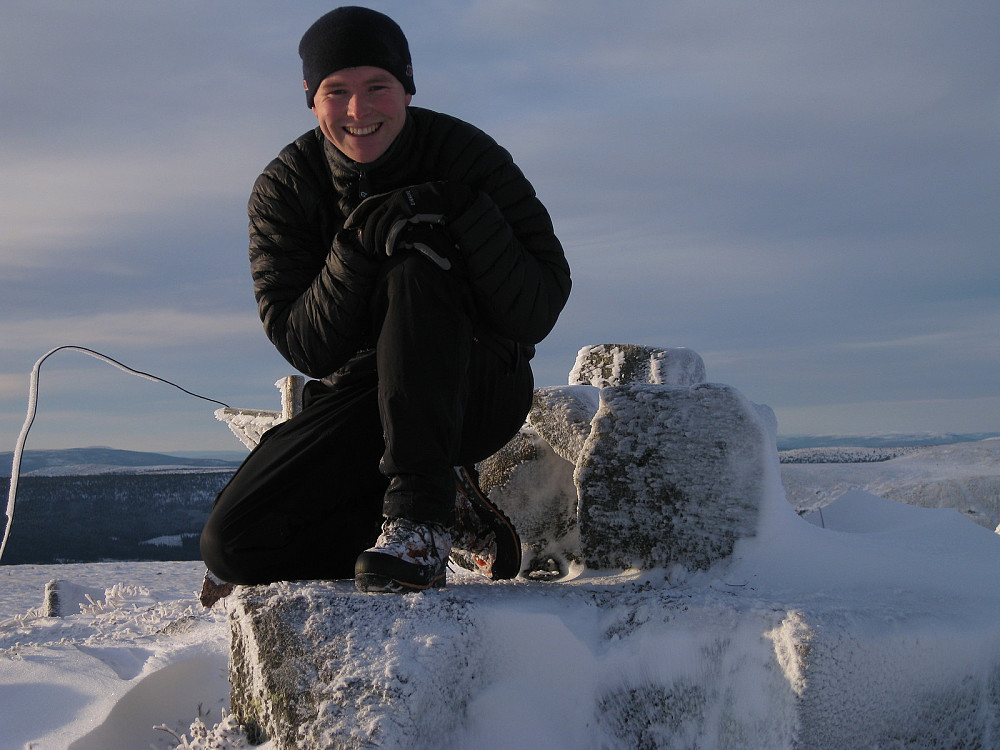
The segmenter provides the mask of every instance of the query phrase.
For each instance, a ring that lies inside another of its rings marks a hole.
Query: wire
[[[4,533],[0,546],[0,558],[1,560],[9,537],[24,446],[37,411],[38,384],[41,365],[48,357],[62,350],[71,350],[83,353],[112,365],[126,372],[142,378],[172,386],[190,396],[229,408],[228,404],[192,392],[172,382],[154,375],[131,368],[106,355],[88,348],[74,345],[64,345],[52,349],[35,362],[30,375],[28,407],[25,421],[20,432],[13,456],[12,468],[6,509]]]

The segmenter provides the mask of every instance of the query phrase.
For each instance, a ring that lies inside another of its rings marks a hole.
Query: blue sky
[[[369,4],[394,16],[411,40],[418,105],[448,112],[481,126],[510,150],[549,208],[574,272],[574,294],[558,326],[540,348],[535,368],[538,385],[562,384],[583,345],[616,342],[692,347],[704,357],[710,381],[727,383],[776,411],[781,434],[1000,431],[1000,44],[1000,4],[984,2],[741,2],[436,0]],[[0,431],[12,449],[24,418],[30,367],[45,351],[63,344],[83,345],[237,407],[278,408],[274,381],[292,371],[266,341],[256,315],[246,258],[246,198],[254,178],[280,148],[316,123],[305,105],[296,46],[305,28],[334,4],[213,1],[142,2],[7,0],[0,11]],[[239,449],[209,405],[74,353],[59,353],[42,367],[39,410],[28,448],[98,445],[153,450]]]

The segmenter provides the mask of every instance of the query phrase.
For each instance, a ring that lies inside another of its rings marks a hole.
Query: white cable
[[[28,433],[34,420],[37,407],[38,383],[41,364],[51,355],[61,350],[74,350],[96,358],[124,371],[145,379],[170,385],[191,396],[227,407],[225,403],[196,394],[162,378],[129,367],[103,354],[81,346],[65,345],[54,348],[42,356],[34,365],[30,375],[28,408],[25,421],[20,432],[13,456],[12,468],[5,519],[5,526],[2,541],[0,541],[0,558],[1,560],[9,537],[11,527],[22,456]]]

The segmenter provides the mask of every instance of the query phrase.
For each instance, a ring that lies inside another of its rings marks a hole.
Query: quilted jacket
[[[530,347],[548,335],[567,299],[571,285],[569,268],[549,215],[509,153],[483,132],[460,119],[410,106],[406,125],[389,150],[374,163],[354,163],[326,141],[319,129],[309,131],[283,149],[256,181],[248,204],[251,268],[258,309],[268,337],[294,368],[315,378],[328,376],[361,351],[372,347],[369,300],[380,265],[342,229],[347,216],[365,197],[428,181],[458,181],[473,189],[474,199],[463,213],[448,218],[448,228],[459,249],[488,334]]]

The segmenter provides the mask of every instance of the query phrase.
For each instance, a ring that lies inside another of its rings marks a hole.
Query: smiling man
[[[474,464],[501,448],[520,428],[531,404],[533,384],[529,360],[560,314],[570,290],[569,268],[547,212],[509,153],[479,129],[454,117],[410,106],[415,90],[408,42],[398,25],[384,14],[360,7],[341,7],[323,16],[304,35],[299,46],[307,102],[319,125],[283,149],[256,181],[249,203],[251,268],[259,311],[267,336],[290,364],[310,377],[301,414],[269,431],[220,494],[202,536],[202,552],[210,571],[226,582],[250,584],[286,580],[354,577],[358,589],[368,592],[409,592],[444,585],[448,556],[494,579],[514,578],[520,569],[520,543],[512,524],[478,489]]]
[[[355,162],[366,163],[374,161],[386,151],[403,129],[412,96],[394,76],[386,71],[372,66],[360,66],[339,71],[324,79],[315,94],[312,110],[317,118],[321,132],[340,151]]]

